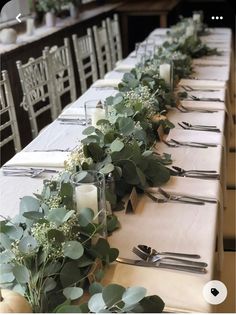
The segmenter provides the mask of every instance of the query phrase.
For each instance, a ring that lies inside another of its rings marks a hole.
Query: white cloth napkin
[[[114,70],[116,71],[123,72],[130,72],[134,67],[134,65],[130,64],[121,64],[117,66],[117,68],[116,66]]]
[[[84,108],[80,107],[76,107],[78,108],[72,107],[74,108],[69,108],[65,110],[60,114],[59,118],[70,119],[75,119],[75,120],[80,118],[84,118],[85,116],[85,112]]]
[[[26,152],[22,151],[18,153],[4,165],[9,166],[18,166],[39,167],[49,167],[62,168],[64,167],[64,163],[68,158],[70,154],[71,153],[65,152]]]
[[[93,87],[110,87],[117,88],[119,83],[122,81],[119,79],[100,79],[96,81],[92,86]]]
[[[224,103],[223,102],[219,102],[201,101],[190,101],[192,100],[186,101],[182,100],[180,103],[185,107],[188,108],[208,110],[225,110],[226,112],[226,107]]]
[[[172,139],[170,138],[172,138],[178,141],[192,142],[207,143],[218,144],[224,146],[224,139],[222,134],[221,133],[217,133],[204,131],[186,130],[175,128],[171,129],[166,139],[167,141]]]
[[[207,80],[201,80],[185,79],[181,79],[179,83],[178,82],[178,86],[190,86],[190,87],[204,90],[205,89],[215,89],[217,90],[226,88],[226,83],[225,81]]]
[[[221,80],[227,81],[229,78],[229,67],[227,66],[220,66],[222,67],[216,66],[209,66],[203,67],[199,66],[195,66],[193,76],[198,79],[203,80],[210,80],[223,81]]]
[[[229,61],[226,59],[222,59],[218,60],[202,58],[197,58],[199,59],[194,59],[192,63],[193,66],[197,65],[208,66],[229,66]]]

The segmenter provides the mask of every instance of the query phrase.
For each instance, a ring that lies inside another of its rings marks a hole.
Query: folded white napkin
[[[209,66],[205,67],[197,66],[197,64],[194,68],[194,72],[193,76],[199,80],[210,80],[223,81],[227,81],[229,78],[229,66],[220,66],[222,67],[216,66]]]
[[[75,120],[80,118],[84,118],[85,116],[85,111],[83,107],[76,107],[78,108],[72,107],[74,108],[69,108],[65,110],[60,114],[59,118],[70,119],[75,119]]]
[[[119,83],[122,81],[119,79],[100,79],[96,81],[92,86],[93,87],[110,87],[117,88]]]
[[[225,110],[226,112],[226,107],[224,103],[223,102],[219,102],[203,101],[185,101],[183,100],[180,102],[184,107],[189,108],[195,109],[212,110]]]
[[[64,163],[68,158],[70,154],[71,153],[65,152],[26,152],[22,151],[18,153],[4,165],[9,166],[18,166],[39,167],[49,167],[62,168],[64,167]]]
[[[171,130],[170,131],[166,139],[167,141],[172,139],[170,138],[172,138],[178,141],[183,141],[188,142],[188,141],[192,142],[205,143],[209,143],[218,144],[223,146],[224,145],[224,141],[223,136],[221,133],[217,133],[204,131],[188,130],[184,130],[176,128],[175,128]]]
[[[198,65],[202,65],[209,66],[207,65],[214,66],[229,66],[229,60],[225,59],[216,60],[214,59],[198,58],[199,59],[194,59],[192,63],[193,66]]]
[[[117,66],[117,68],[116,66],[114,70],[116,71],[123,72],[130,72],[134,67],[134,65],[126,64],[121,64]]]
[[[178,84],[178,86],[190,86],[190,87],[204,90],[205,89],[222,89],[226,87],[226,83],[225,81],[207,80],[201,80],[185,79],[181,79]]]

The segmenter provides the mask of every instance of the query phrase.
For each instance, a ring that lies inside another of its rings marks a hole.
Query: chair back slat
[[[53,83],[54,99],[55,104],[57,104],[57,112],[58,116],[61,113],[63,105],[68,105],[76,100],[76,91],[74,73],[70,47],[69,40],[68,38],[64,38],[64,45],[59,47],[58,46],[54,46],[49,49],[49,47],[46,47],[43,52],[44,56],[49,59],[49,70],[51,73],[52,81]],[[67,104],[62,104],[63,98],[67,93],[69,96],[67,99]]]
[[[100,78],[104,78],[105,73],[112,70],[111,53],[108,41],[108,36],[106,26],[106,22],[102,20],[102,25],[101,27],[93,26],[93,30],[95,42],[95,45],[97,57],[99,69],[99,74]]]
[[[122,59],[122,44],[120,30],[118,16],[117,14],[114,14],[113,19],[107,18],[106,21],[108,36],[109,43],[110,47],[111,55],[112,67],[115,67],[117,61]]]
[[[15,152],[19,152],[21,149],[21,145],[18,127],[15,110],[10,83],[7,71],[2,71],[2,78],[0,78],[0,111],[1,129],[0,127],[1,132],[1,136],[0,147],[2,147],[6,144],[12,141],[13,141],[15,150]],[[6,135],[4,138],[4,131],[3,133],[4,129],[6,131]],[[9,129],[8,133],[7,129]]]
[[[89,85],[88,81],[90,80],[90,84],[91,83],[95,82],[98,78],[97,66],[96,61],[96,56],[92,37],[92,33],[91,29],[87,29],[87,35],[77,38],[79,37],[75,34],[72,36],[74,47],[77,65],[78,70],[79,74],[81,89],[82,94],[86,91]]]
[[[34,139],[38,134],[39,129],[38,126],[38,122],[36,118],[41,114],[45,113],[46,111],[50,111],[51,116],[52,120],[56,119],[58,112],[57,110],[53,92],[54,88],[51,71],[49,71],[49,62],[47,56],[41,56],[35,59],[31,57],[28,62],[24,64],[20,61],[16,62],[22,88],[23,92],[23,101],[21,104],[26,111],[28,111],[29,119],[31,126],[31,131]]]

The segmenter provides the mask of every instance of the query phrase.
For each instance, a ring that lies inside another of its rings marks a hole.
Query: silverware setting
[[[217,133],[221,132],[220,129],[214,127],[216,126],[195,125],[192,125],[185,122],[182,122],[182,124],[180,123],[178,123],[179,126],[186,130],[202,131],[215,132],[219,132]]]
[[[196,261],[192,260],[184,259],[164,255],[161,257],[160,255],[151,253],[149,254],[140,249],[136,247],[133,247],[132,252],[134,253],[140,258],[145,261],[151,262],[155,262],[153,263],[160,261],[160,262],[164,262],[167,260],[176,262],[177,263],[185,265],[190,265],[198,267],[207,267],[207,263],[203,262]]]
[[[162,142],[164,142],[167,146],[175,148],[178,148],[182,146],[185,147],[204,148],[208,148],[208,146],[203,144],[199,144],[188,142],[183,142],[177,141],[173,139],[172,139],[168,141],[162,140]]]
[[[141,244],[137,245],[138,249],[143,252],[149,255],[168,255],[184,257],[189,258],[197,259],[201,258],[201,256],[197,254],[182,253],[170,252],[161,252],[146,245],[139,245]]]
[[[153,201],[156,203],[164,203],[173,202],[187,204],[199,205],[203,205],[205,204],[204,202],[199,200],[195,200],[189,197],[170,198],[167,198],[164,194],[159,191],[159,192],[161,196],[159,197],[157,197],[153,195],[147,191],[143,191],[145,192],[143,193]]]
[[[185,170],[181,168],[176,166],[172,166],[172,169],[169,169],[171,173],[171,175],[178,176],[189,177],[203,179],[220,179],[220,176],[216,171],[212,170]]]
[[[193,95],[188,95],[190,99],[194,100],[195,101],[214,101],[212,102],[216,101],[219,102],[223,102],[220,98],[216,98],[204,97],[197,97]]]
[[[67,148],[65,149],[44,149],[40,150],[42,149],[36,149],[32,151],[34,152],[69,152],[73,150],[74,149]]]
[[[200,113],[215,113],[219,111],[215,110],[201,109],[200,108],[198,109],[199,108],[186,107],[183,105],[181,104],[177,106],[177,108],[180,112],[185,113],[199,112]]]
[[[204,91],[208,92],[212,92],[219,91],[219,89],[204,89],[194,88],[190,86],[186,85],[180,85],[180,87],[182,87],[186,92],[197,91],[206,92]]]
[[[207,272],[206,268],[202,267],[192,266],[176,264],[170,264],[162,262],[150,262],[142,260],[127,259],[127,258],[118,257],[116,260],[116,261],[121,263],[133,265],[138,266],[148,267],[159,268],[170,269],[180,271],[191,272],[193,273],[204,274]]]
[[[43,168],[23,168],[3,166],[2,170],[4,176],[21,176],[32,177],[32,178],[40,176],[43,173],[56,173],[60,172],[58,170]]]

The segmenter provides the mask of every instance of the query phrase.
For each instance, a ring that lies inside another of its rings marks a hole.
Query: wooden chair
[[[111,58],[111,54],[108,41],[108,36],[106,28],[106,22],[102,20],[102,26],[98,28],[97,26],[93,26],[93,30],[95,42],[95,47],[97,56],[99,71],[99,78],[103,78],[106,72],[108,72],[112,70]]]
[[[112,67],[114,68],[116,65],[117,61],[122,60],[122,46],[120,30],[118,16],[117,14],[114,14],[113,19],[107,18],[106,21],[108,35],[109,45],[110,45],[111,57]]]
[[[21,150],[21,145],[18,127],[15,111],[15,109],[11,89],[7,71],[2,71],[2,80],[0,77],[0,107],[1,127],[0,125],[1,136],[0,147],[2,147],[11,141],[13,141],[14,145],[15,151],[18,152]]]
[[[34,139],[38,134],[39,129],[38,126],[38,122],[39,116],[43,115],[47,112],[50,112],[52,120],[56,119],[58,112],[54,98],[53,89],[54,89],[52,73],[49,70],[48,60],[45,56],[41,56],[36,59],[30,58],[26,64],[24,64],[20,61],[16,62],[22,88],[23,92],[23,100],[21,105],[28,113],[31,126],[31,132]]]
[[[77,65],[78,70],[79,74],[81,89],[82,94],[86,91],[90,84],[94,83],[98,78],[98,74],[96,60],[96,55],[92,37],[92,33],[91,28],[87,29],[87,35],[77,38],[79,37],[75,34],[72,35],[73,42],[76,59]]]
[[[74,73],[70,47],[69,40],[68,38],[64,38],[64,45],[59,47],[58,46],[54,46],[50,48],[46,47],[43,52],[43,54],[48,60],[49,70],[51,74],[53,81],[53,87],[54,101],[57,106],[57,115],[61,114],[63,101],[68,105],[76,100],[76,91]]]

